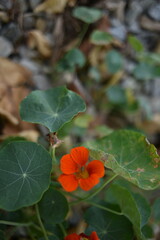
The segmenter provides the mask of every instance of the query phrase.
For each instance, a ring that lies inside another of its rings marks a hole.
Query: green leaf
[[[107,89],[106,92],[108,99],[112,104],[121,105],[126,105],[127,103],[127,98],[126,94],[125,89],[119,86],[115,86],[117,85],[113,86],[112,86]]]
[[[109,50],[111,51],[108,51],[105,58],[105,62],[107,66],[107,69],[109,73],[113,74],[117,72],[123,68],[123,57],[118,51],[114,50]]]
[[[153,210],[153,216],[155,220],[155,221],[160,222],[160,198],[157,198],[154,202],[152,210]]]
[[[142,232],[147,239],[154,239],[154,234],[153,230],[150,225],[146,225],[142,228]]]
[[[96,45],[104,45],[108,44],[112,42],[113,38],[109,33],[102,31],[96,30],[92,32],[90,39],[91,43],[95,44]]]
[[[135,68],[133,72],[134,75],[136,79],[141,80],[150,80],[159,76],[160,76],[160,68],[151,64],[143,62],[142,62],[138,64]]]
[[[39,203],[39,208],[41,217],[43,218],[45,222],[50,223],[56,224],[57,223],[61,223],[65,218],[67,214],[69,209],[67,200],[66,199],[63,195],[63,194],[56,190],[50,188],[44,195],[42,199]]]
[[[62,86],[44,91],[39,90],[35,91],[34,91],[30,94],[21,102],[20,109],[20,113],[22,120],[29,122],[41,124],[48,128],[51,132],[55,132],[59,130],[63,125],[71,120],[74,116],[80,112],[86,111],[85,110],[85,104],[81,97],[72,91],[66,89],[66,88]]]
[[[84,66],[86,61],[85,57],[82,51],[81,51],[77,48],[75,48],[71,50],[64,55],[64,56],[59,62],[57,66],[57,70],[60,72],[67,71],[71,71],[71,72],[75,71],[76,67],[80,67],[80,68]]]
[[[89,228],[87,232],[90,233],[93,231],[96,231],[98,235],[101,240],[111,239],[114,240],[132,240],[133,238],[133,232],[131,223],[130,223],[126,217],[117,215],[94,207],[92,207],[88,209],[85,214],[85,221],[89,224]],[[102,206],[104,206],[108,207],[109,206],[104,203]]]
[[[95,141],[89,142],[86,145],[92,150],[91,153],[92,157],[96,159],[103,159],[106,167],[111,169],[117,174],[123,177],[129,181],[135,184],[139,187],[143,189],[150,190],[154,189],[160,186],[160,158],[154,145],[150,144],[144,135],[138,132],[127,130],[118,130],[120,131],[115,131],[111,134],[105,137]]]
[[[141,228],[145,225],[149,218],[150,214],[150,210],[149,206],[146,202],[146,200],[138,194],[134,195],[133,195],[125,188],[121,186],[116,184],[112,184],[109,189],[106,193],[106,201],[107,199],[107,194],[112,194],[115,200],[114,199],[114,203],[119,205],[122,213],[132,222],[134,230],[138,240],[142,240],[145,239],[141,231]]]
[[[41,146],[35,143],[25,141],[23,142],[12,142],[5,146],[0,152],[0,208],[10,211],[12,211],[23,207],[32,205],[40,200],[43,194],[47,189],[49,185],[50,181],[50,176],[52,165],[52,160],[48,152]]]
[[[90,24],[95,22],[100,19],[103,15],[102,11],[98,9],[94,8],[86,7],[80,6],[82,7],[78,7],[74,8],[73,12],[73,16],[76,17],[76,18],[81,20],[86,23]]]
[[[128,41],[129,43],[135,51],[139,52],[143,52],[144,50],[143,44],[141,42],[137,37],[131,35],[128,37]]]

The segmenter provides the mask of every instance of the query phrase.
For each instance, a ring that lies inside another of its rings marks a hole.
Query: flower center
[[[88,178],[89,176],[88,171],[84,168],[85,169],[80,169],[76,174],[76,178],[79,179],[83,178],[84,179]],[[85,239],[84,239],[82,240],[87,240]]]

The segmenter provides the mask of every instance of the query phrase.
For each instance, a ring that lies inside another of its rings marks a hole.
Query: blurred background
[[[47,130],[43,127],[21,121],[19,115],[19,102],[33,90],[39,89],[43,90],[53,87],[64,85],[81,95],[87,105],[86,113],[79,115],[61,129],[58,134],[65,143],[57,152],[60,156],[74,146],[81,144],[86,141],[106,136],[116,129],[124,128],[142,132],[146,135],[150,142],[154,144],[160,154],[160,37],[160,2],[155,0],[47,0],[0,0],[0,142],[8,141],[9,137],[19,137],[34,141],[38,141],[47,147]],[[160,222],[159,205],[159,201],[155,207],[156,220]],[[155,231],[157,240],[159,239],[159,229],[156,224]],[[155,191],[154,196],[150,196],[151,200],[159,196],[159,191]]]

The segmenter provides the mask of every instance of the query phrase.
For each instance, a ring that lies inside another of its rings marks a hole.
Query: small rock
[[[48,80],[45,76],[45,75],[38,73],[40,74],[34,74],[32,78],[32,80],[34,84],[36,87],[36,89],[45,90],[49,89],[51,87]]]
[[[32,8],[33,9],[39,4],[41,3],[41,0],[30,0],[30,5]]]
[[[0,56],[3,57],[8,57],[13,51],[13,47],[11,43],[6,39],[4,37],[0,37]]]
[[[0,34],[14,43],[15,42],[22,36],[22,32],[19,25],[17,23],[11,22],[7,24],[5,24],[5,25],[1,30]]]
[[[148,15],[153,19],[156,21],[160,21],[160,4],[154,4],[156,5],[152,5],[148,10]]]
[[[112,27],[110,28],[109,32],[114,36],[119,39],[123,41],[124,39],[125,41],[126,36],[126,32],[127,34],[125,26],[118,20],[117,19],[113,19],[111,22]]]

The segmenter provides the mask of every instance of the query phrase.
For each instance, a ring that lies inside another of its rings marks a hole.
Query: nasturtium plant
[[[112,195],[112,204],[113,202],[116,204],[120,206],[121,211],[123,214],[125,216],[132,222],[133,226],[133,228],[137,237],[137,239],[141,240],[145,239],[141,230],[148,220],[150,216],[150,208],[145,199],[139,195],[137,194],[131,194],[128,190],[121,186],[120,185],[112,184],[109,189],[106,193],[106,201],[107,199],[107,193],[109,197],[109,195]],[[126,204],[127,201],[127,206]]]
[[[43,196],[43,197],[39,203],[39,208],[42,219],[46,222],[54,224],[58,223],[63,222],[67,214],[69,209],[67,200],[63,195],[63,194],[58,191],[54,189],[51,188],[47,190]]]
[[[150,144],[147,139],[142,133],[128,130],[120,130],[115,132],[101,139],[87,143],[87,146],[92,150],[91,153],[92,157],[99,159],[103,159],[104,163],[106,167],[111,169],[118,175],[122,176],[127,180],[135,184],[139,187],[143,189],[150,190],[154,189],[160,186],[160,158],[158,154],[154,145]]]
[[[30,94],[21,102],[20,109],[20,113],[21,117],[24,121],[41,124],[48,128],[50,132],[57,132],[64,124],[68,122],[76,115],[80,112],[86,111],[85,110],[85,104],[83,100],[79,95],[74,92],[69,90],[62,86],[53,89],[45,90],[47,91],[38,90],[34,91]]]
[[[77,69],[75,68],[78,67],[80,68],[84,66],[86,61],[85,57],[82,51],[81,52],[78,48],[74,48],[72,49],[65,54],[63,58],[59,61],[57,67],[57,71],[61,72],[66,71],[73,72]]]
[[[88,225],[87,233],[90,233],[94,229],[97,233],[100,239],[102,240],[111,239],[115,240],[119,239],[124,240],[133,239],[134,234],[133,232],[132,225],[128,219],[125,216],[117,215],[113,213],[99,209],[95,207],[90,207],[85,213],[85,214],[84,218]],[[102,207],[108,207],[107,203],[104,202],[100,205],[102,205]]]
[[[24,141],[22,142],[12,142],[6,145],[0,152],[0,207],[5,210],[12,211],[24,207],[32,205],[40,200],[43,194],[49,186],[50,182],[50,177],[52,165],[52,160],[49,153],[41,146],[32,142]]]
[[[92,43],[96,45],[106,45],[112,42],[113,38],[111,35],[111,34],[108,33],[103,31],[102,31],[97,30],[93,31],[90,37],[91,44]]]
[[[123,57],[118,51],[114,50],[109,50],[111,51],[108,51],[105,57],[105,62],[107,69],[108,72],[112,74],[114,74],[119,71],[123,69],[123,65],[124,61]]]
[[[128,41],[129,43],[136,52],[143,52],[144,50],[143,44],[141,42],[138,38],[132,35],[129,35],[128,37]]]
[[[100,19],[103,15],[103,12],[101,10],[94,8],[92,8],[82,6],[74,8],[73,12],[73,16],[76,17],[76,18],[81,20],[86,23],[90,24],[95,22]]]

